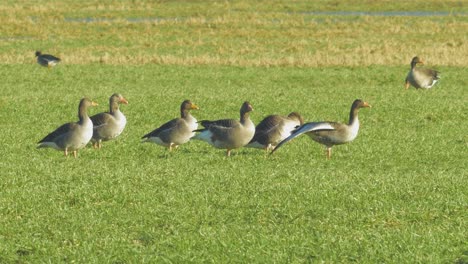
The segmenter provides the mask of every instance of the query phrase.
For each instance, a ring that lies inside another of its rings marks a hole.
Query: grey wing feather
[[[106,125],[109,118],[110,118],[109,113],[105,112],[104,113],[100,113],[95,115],[91,117],[90,118],[93,124],[94,129],[95,128],[100,127]]]
[[[238,120],[230,119],[223,119],[221,120],[210,121],[208,120],[203,120],[198,123],[200,123],[206,128],[210,127],[211,126],[230,127],[234,126],[235,125],[240,122]]]
[[[293,139],[305,133],[309,132],[324,131],[328,131],[336,129],[329,123],[323,122],[311,122],[305,124],[301,126],[297,129],[288,137],[279,143],[272,152],[273,153],[274,152],[280,147],[284,144]]]
[[[179,118],[178,120],[177,118],[167,122],[158,128],[147,134],[142,137],[142,139],[152,137],[158,137],[160,133],[166,130],[174,128],[176,126],[177,126]]]
[[[37,143],[52,142],[57,139],[57,137],[61,136],[67,133],[73,129],[76,125],[76,123],[66,123],[58,128],[54,131],[49,134],[40,141]]]
[[[52,55],[46,54],[44,54],[41,56],[44,60],[49,61],[60,61],[61,59]]]

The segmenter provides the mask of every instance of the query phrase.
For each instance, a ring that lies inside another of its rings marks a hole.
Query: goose
[[[120,111],[119,107],[119,103],[128,104],[128,102],[121,94],[115,93],[109,98],[109,112],[102,112],[90,117],[93,124],[93,135],[91,139],[94,148],[102,148],[102,141],[106,141],[111,140],[117,137],[121,134],[124,129],[126,125],[126,118],[124,114]]]
[[[56,66],[61,60],[61,59],[52,55],[46,54],[42,54],[41,51],[36,51],[35,55],[37,58],[37,63],[42,66],[50,68]]]
[[[439,72],[431,69],[426,68],[422,68],[416,67],[418,63],[419,64],[424,64],[420,58],[416,56],[412,60],[410,64],[411,68],[406,78],[405,83],[405,89],[408,89],[411,85],[417,88],[423,88],[428,89],[433,87],[437,82],[440,79]]]
[[[68,152],[72,151],[75,158],[77,157],[77,150],[83,148],[91,140],[93,133],[93,124],[87,113],[87,108],[91,106],[97,106],[97,104],[86,97],[80,100],[78,112],[79,121],[64,124],[38,142],[38,148],[44,148],[48,147],[63,151],[65,156],[68,156]]]
[[[194,136],[193,139],[201,140],[206,142],[214,147],[227,150],[226,155],[230,156],[232,149],[236,149],[247,145],[253,137],[255,133],[255,126],[251,120],[249,114],[253,109],[250,103],[246,101],[243,104],[240,109],[240,120],[230,119],[225,119],[213,121],[204,120],[200,122],[204,128],[194,131],[199,133]]]
[[[321,144],[325,145],[327,153],[327,159],[331,159],[331,149],[334,145],[338,145],[348,143],[352,141],[358,136],[359,126],[358,112],[360,108],[371,107],[368,103],[356,98],[351,107],[349,122],[348,124],[344,124],[336,122],[310,122],[304,124],[298,128],[288,137],[278,144],[272,152],[274,152],[284,144],[300,135],[305,133],[313,140]]]
[[[173,119],[169,121],[147,134],[142,137],[143,141],[141,142],[149,142],[157,144],[163,146],[167,147],[171,151],[175,148],[189,141],[195,134],[193,131],[197,129],[198,125],[197,120],[190,114],[189,110],[197,110],[200,108],[189,100],[184,100],[180,107],[180,113],[181,117]]]
[[[266,117],[257,125],[255,129],[255,133],[253,139],[245,147],[264,149],[267,151],[271,150],[283,140],[292,134],[295,129],[304,123],[303,117],[299,113],[295,112],[291,112],[288,116],[274,115],[270,115]]]

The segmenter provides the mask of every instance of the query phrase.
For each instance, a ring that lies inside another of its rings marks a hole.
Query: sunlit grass
[[[252,4],[248,2],[218,3],[208,7],[208,3],[150,3],[132,4],[124,2],[99,3],[95,2],[78,3],[49,2],[39,5],[2,4],[0,8],[5,11],[1,18],[0,61],[4,63],[30,63],[34,61],[33,52],[39,49],[58,55],[68,64],[85,64],[94,63],[139,65],[144,64],[268,66],[311,66],[344,65],[348,66],[371,65],[397,65],[408,64],[412,57],[416,55],[427,57],[427,62],[433,65],[462,66],[468,57],[467,37],[468,20],[465,13],[457,13],[447,16],[395,16],[313,15],[310,11],[323,10],[317,6],[333,6],[327,1],[319,5],[305,3],[268,5]],[[454,11],[463,12],[464,7],[448,1],[441,5],[410,5],[407,1],[399,3],[403,11]],[[355,10],[357,6],[362,6],[361,11],[388,10],[394,10],[384,3],[371,5],[366,8],[358,2],[343,10]]]
[[[79,262],[228,262],[234,259],[244,262],[299,262],[314,261],[337,262],[453,262],[466,258],[466,156],[467,139],[464,124],[468,110],[462,95],[465,85],[463,68],[443,67],[447,77],[430,91],[404,90],[401,75],[405,75],[406,67],[360,67],[296,68],[155,66],[62,65],[49,71],[36,65],[3,65],[1,70],[4,89],[1,97],[0,114],[3,152],[0,202],[2,206],[0,255],[2,262],[24,261]],[[223,152],[201,142],[189,142],[173,153],[153,144],[140,144],[140,137],[164,122],[177,116],[180,102],[187,97],[202,108],[193,113],[198,119],[237,118],[241,102],[248,99],[255,108],[251,118],[258,123],[267,114],[298,111],[309,121],[327,120],[346,121],[351,103],[356,98],[367,100],[374,108],[360,110],[361,132],[352,144],[335,147],[332,160],[326,161],[323,147],[303,136],[289,143],[272,156],[266,156],[261,150],[238,149],[230,159]],[[130,102],[121,108],[128,118],[128,125],[122,136],[98,151],[88,148],[80,151],[77,159],[63,157],[62,153],[49,149],[35,149],[35,143],[59,124],[75,120],[79,97],[87,95],[101,104],[90,113],[106,110],[108,97],[113,92],[121,92]]]
[[[162,262],[263,263],[464,263],[468,261],[467,228],[467,130],[468,107],[466,103],[467,15],[410,17],[403,16],[315,15],[308,11],[421,11],[468,12],[463,1],[276,1],[272,2],[238,1],[220,2],[186,1],[7,1],[0,2],[0,143],[2,147],[0,193],[0,263],[158,263]],[[323,147],[302,136],[288,143],[271,157],[256,149],[237,149],[229,159],[223,151],[197,141],[187,143],[172,153],[157,145],[140,143],[141,136],[178,115],[181,101],[190,99],[202,108],[192,114],[198,119],[238,118],[240,105],[247,99],[255,109],[251,116],[256,124],[266,115],[299,111],[307,121],[347,121],[351,102],[358,97],[367,101],[374,107],[360,110],[361,129],[354,143],[334,147],[332,159],[327,162]],[[128,120],[128,126],[117,140],[105,143],[101,151],[88,148],[79,151],[78,158],[64,158],[61,152],[50,149],[36,149],[36,142],[61,124],[77,120],[77,103],[86,95],[100,104],[90,114],[107,110],[108,97],[115,92],[122,93],[130,103],[121,107]],[[442,72],[442,80],[431,90],[404,90],[404,79],[413,55],[424,56],[428,65]],[[36,49],[62,57],[62,63],[50,71],[38,66],[33,55]]]

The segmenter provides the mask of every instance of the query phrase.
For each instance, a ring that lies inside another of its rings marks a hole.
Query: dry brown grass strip
[[[316,16],[291,12],[256,12],[249,9],[250,3],[241,1],[230,5],[218,4],[215,9],[208,9],[214,14],[202,15],[196,13],[197,9],[203,10],[204,6],[195,6],[190,14],[181,11],[179,16],[154,17],[149,15],[150,11],[162,7],[155,3],[132,5],[126,2],[107,2],[91,1],[86,4],[51,2],[27,8],[23,5],[0,6],[1,37],[0,62],[5,64],[25,64],[34,63],[34,50],[40,49],[61,57],[64,64],[81,64],[100,63],[114,65],[128,64],[132,65],[149,64],[263,66],[285,66],[308,67],[333,66],[407,65],[414,55],[425,57],[429,65],[466,66],[468,59],[468,20],[464,17],[451,16],[440,17]],[[168,5],[167,15],[177,14],[177,5]],[[133,12],[142,20],[131,20]],[[69,19],[75,13],[76,19]],[[52,10],[54,15],[47,15]]]

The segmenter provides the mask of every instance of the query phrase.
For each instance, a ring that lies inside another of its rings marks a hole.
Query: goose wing
[[[219,120],[212,121],[208,120],[203,120],[198,123],[201,123],[203,127],[208,128],[212,126],[225,127],[232,127],[238,124],[239,122],[238,120],[230,119],[223,119]]]
[[[76,123],[66,123],[59,127],[55,130],[49,134],[40,141],[39,140],[38,144],[48,142],[53,142],[58,138],[65,135],[74,129],[77,125]]]
[[[325,122],[311,122],[303,125],[298,128],[288,137],[279,143],[272,152],[273,153],[274,152],[280,147],[284,144],[293,139],[305,133],[311,132],[326,131],[330,131],[335,130],[331,123]]]
[[[57,61],[57,62],[61,61],[61,59],[52,55],[47,54],[43,54],[42,56],[41,54],[41,58],[46,61],[48,62]]]
[[[109,113],[105,112],[94,115],[95,116],[90,117],[90,118],[93,124],[93,127],[96,128],[103,126],[105,126],[109,121],[112,117]]]
[[[162,133],[173,129],[179,124],[180,118],[176,118],[167,122],[151,132],[143,136],[142,139],[147,138],[153,137],[157,137]]]

